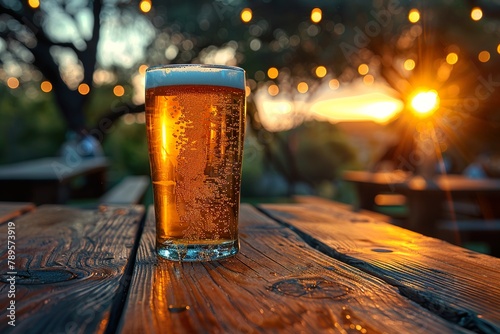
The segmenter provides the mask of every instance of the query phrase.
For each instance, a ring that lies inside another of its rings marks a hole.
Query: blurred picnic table
[[[10,259],[6,241],[0,250],[0,333],[50,333],[69,332],[92,333],[311,333],[330,332],[353,333],[500,333],[500,288],[500,259],[471,251],[380,221],[380,215],[361,214],[335,202],[311,198],[292,204],[241,205],[239,225],[241,252],[223,261],[196,263],[169,262],[155,255],[155,225],[153,208],[139,205],[103,205],[95,209],[79,209],[61,205],[45,205],[37,207],[27,204],[13,204],[11,213],[7,212],[9,203],[3,204],[0,237],[7,241],[9,235],[14,235],[15,257]]]
[[[353,183],[356,187],[359,200],[359,208],[369,210],[376,211],[376,197],[381,194],[400,194],[405,196],[409,211],[408,215],[409,227],[421,233],[431,232],[439,218],[441,217],[447,203],[458,200],[468,200],[477,204],[485,218],[500,218],[500,179],[485,178],[481,179],[475,179],[460,175],[437,175],[430,180],[411,173],[396,171],[386,172],[346,171],[343,176],[344,180]]]
[[[9,164],[0,166],[0,201],[11,201],[32,202],[38,204],[55,203],[64,204],[72,197],[97,197],[104,193],[106,186],[106,172],[109,165],[108,159],[104,157],[83,158],[76,155],[71,158],[67,157],[49,157]],[[72,188],[72,182],[77,181],[81,179],[82,187],[76,191]]]

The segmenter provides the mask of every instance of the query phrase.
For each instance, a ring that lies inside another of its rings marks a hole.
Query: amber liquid
[[[239,89],[217,86],[192,85],[154,87],[146,90],[146,117],[151,173],[154,193],[155,211],[157,226],[157,247],[173,244],[215,244],[237,240],[240,193],[241,166],[245,120],[245,92]]]

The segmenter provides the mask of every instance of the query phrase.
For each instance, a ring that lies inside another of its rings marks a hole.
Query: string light
[[[339,88],[340,84],[339,80],[337,79],[331,79],[329,82],[329,88],[333,90],[335,90]]]
[[[241,20],[245,23],[251,22],[253,14],[251,9],[249,8],[245,8],[241,11],[240,16]]]
[[[142,0],[139,5],[140,9],[142,12],[147,13],[151,10],[152,6],[152,4],[150,0]]]
[[[367,74],[369,75],[364,76],[363,79],[363,83],[366,85],[372,85],[374,83],[374,79],[373,75]]]
[[[82,95],[87,95],[90,91],[90,87],[85,83],[81,83],[78,87],[78,92]]]
[[[309,88],[307,83],[305,82],[301,82],[297,85],[297,89],[299,93],[303,94],[307,92]]]
[[[456,53],[452,52],[446,56],[446,62],[451,65],[453,65],[457,63],[458,61],[458,55]]]
[[[474,7],[471,11],[470,17],[471,15],[472,20],[477,21],[478,21],[482,18],[483,14],[482,9],[478,7]]]
[[[14,77],[9,77],[7,81],[7,86],[12,89],[14,89],[18,88],[20,84],[18,79]]]
[[[418,9],[411,9],[408,15],[408,20],[412,23],[417,23],[420,19],[420,11],[419,13]]]
[[[484,63],[489,61],[490,59],[490,53],[487,51],[481,51],[478,56],[479,61]]]
[[[405,70],[410,71],[414,69],[416,65],[415,61],[412,59],[408,59],[404,62],[403,66]]]
[[[319,8],[315,8],[311,11],[311,15],[310,17],[312,22],[315,23],[319,23],[322,19],[322,10]]]
[[[325,66],[319,66],[315,68],[315,73],[318,78],[322,78],[327,75],[327,70]]]
[[[268,87],[268,93],[272,96],[276,96],[279,92],[279,87],[277,85],[273,84]]]
[[[276,79],[278,77],[279,73],[278,69],[274,67],[272,67],[268,69],[267,74],[270,79]]]
[[[39,0],[29,0],[28,3],[29,6],[34,9],[39,8],[40,4]]]
[[[116,85],[113,89],[113,92],[115,96],[120,97],[124,95],[125,91],[124,87],[120,85]]]
[[[52,84],[48,81],[43,81],[40,86],[41,90],[46,93],[50,92],[51,90],[52,92]]]
[[[365,75],[369,72],[369,68],[367,64],[362,64],[358,66],[358,73],[361,75]]]

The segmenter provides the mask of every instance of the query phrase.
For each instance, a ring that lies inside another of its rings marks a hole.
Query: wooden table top
[[[158,259],[154,253],[155,229],[152,209],[146,210],[141,206],[101,207],[95,210],[82,210],[65,206],[13,207],[13,214],[6,214],[4,204],[0,232],[0,333],[9,333],[318,333],[500,333],[500,259],[477,253],[376,220],[371,216],[355,213],[333,202],[311,200],[293,204],[263,204],[256,207],[245,204],[241,206],[240,223],[241,252],[234,257],[222,261],[199,263],[179,263]],[[15,256],[9,264],[8,237],[14,229]],[[8,323],[13,313],[15,328]]]
[[[105,169],[109,166],[108,159],[104,157],[82,158],[76,156],[73,158],[51,157],[26,161],[0,166],[0,181],[61,181],[61,182],[74,177]]]

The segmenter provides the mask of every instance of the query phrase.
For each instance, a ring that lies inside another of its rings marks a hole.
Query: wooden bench
[[[113,187],[100,198],[99,201],[100,204],[109,204],[113,205],[130,204],[139,204],[143,199],[147,189],[148,189],[150,182],[149,176],[126,176],[123,180]]]
[[[487,244],[489,254],[498,257],[500,256],[500,246],[499,242],[500,238],[500,219],[467,219],[465,220],[459,220],[455,221],[451,220],[445,220],[439,221],[436,227],[436,237],[461,246],[473,243]]]

